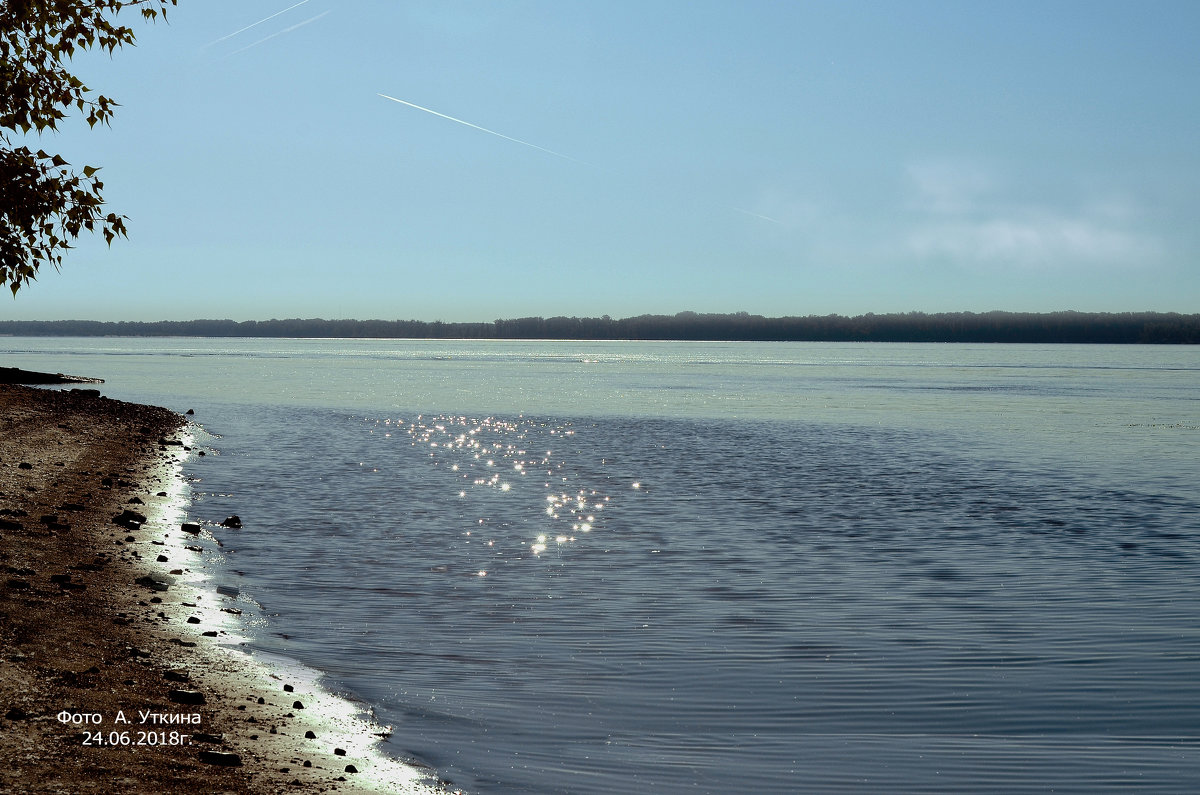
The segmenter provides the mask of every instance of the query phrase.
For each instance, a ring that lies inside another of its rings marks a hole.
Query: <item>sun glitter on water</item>
[[[412,447],[424,449],[431,465],[446,473],[460,504],[479,526],[486,524],[499,530],[476,555],[487,554],[487,559],[472,558],[478,563],[540,558],[551,548],[558,554],[604,528],[598,517],[611,502],[611,497],[583,481],[597,477],[581,475],[569,452],[555,455],[554,447],[567,444],[577,431],[570,423],[541,422],[522,417],[515,421],[442,415],[434,417],[419,416],[414,422],[394,421],[396,428],[406,429]],[[524,479],[530,471],[545,472],[540,487]],[[476,577],[494,573],[494,564],[478,567]],[[501,480],[500,473],[506,469],[515,479]],[[534,454],[527,451],[530,446],[542,452]],[[641,490],[640,482],[633,482],[633,489]],[[542,492],[534,498],[533,489]]]

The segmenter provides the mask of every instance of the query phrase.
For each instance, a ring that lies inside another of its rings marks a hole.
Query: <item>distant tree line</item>
[[[1200,344],[1200,314],[1154,313],[1088,313],[1078,312],[1026,313],[990,312],[871,314],[849,317],[838,315],[772,318],[740,312],[733,314],[701,314],[686,311],[673,315],[643,315],[621,319],[569,317],[498,319],[490,323],[362,320],[291,319],[259,321],[205,320],[144,322],[54,321],[0,321],[0,336],[78,336],[364,338],[635,340],[1043,343],[1150,344]]]

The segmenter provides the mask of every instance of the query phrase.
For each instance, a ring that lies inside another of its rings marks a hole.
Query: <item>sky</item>
[[[746,311],[767,316],[959,311],[1200,311],[1200,3],[1044,0],[995,2],[739,0],[436,0],[181,0],[166,23],[147,24],[129,12],[137,47],[78,56],[71,66],[87,85],[121,103],[109,129],[91,129],[76,117],[33,144],[82,165],[101,166],[109,209],[128,216],[129,238],[106,247],[100,235],[82,238],[63,264],[0,305],[0,319],[187,320],[309,317],[487,321],[498,318]]]

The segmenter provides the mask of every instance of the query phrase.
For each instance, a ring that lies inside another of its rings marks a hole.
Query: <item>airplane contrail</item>
[[[289,11],[311,1],[309,0],[301,0],[299,2],[231,33],[217,39],[204,46],[207,47],[229,39]]]
[[[330,13],[330,9],[322,13],[263,38],[251,44],[229,53],[226,57],[230,57],[261,44],[274,38],[288,33],[315,21]]]
[[[394,102],[405,105],[460,124],[473,128],[498,137],[542,151],[555,156],[586,165],[590,165],[585,162],[526,141],[520,140],[466,121],[382,93],[376,95]]]
[[[527,146],[552,155],[588,166],[593,165],[586,162],[526,141],[521,140],[452,116],[382,93],[376,93],[380,97],[433,115],[522,145]],[[735,206],[728,206],[728,208],[740,213],[772,223],[783,225],[780,220]]]
[[[782,222],[773,218],[735,206],[730,206],[730,208],[740,213],[767,221],[778,224],[782,224]]]

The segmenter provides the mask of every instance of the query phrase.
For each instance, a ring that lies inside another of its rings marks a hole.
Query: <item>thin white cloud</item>
[[[957,159],[926,160],[910,165],[906,171],[912,188],[910,207],[928,212],[953,214],[971,211],[982,196],[996,189],[996,181],[989,171],[978,164]]]
[[[1012,267],[1026,269],[1098,267],[1136,268],[1158,258],[1161,248],[1153,237],[1130,230],[1111,227],[1100,220],[1082,215],[1062,215],[1044,211],[1024,213],[1020,216],[999,216],[976,220],[937,220],[925,223],[912,230],[907,239],[908,251],[923,259],[944,259],[966,267]]]
[[[1159,258],[1162,246],[1153,235],[1136,228],[1137,214],[1130,201],[1092,200],[1068,209],[1011,199],[994,173],[976,163],[954,160],[933,160],[911,165],[907,170],[909,189],[907,207],[913,218],[903,245],[919,259],[940,259],[968,268],[1074,269],[1083,268],[1137,268]]]

